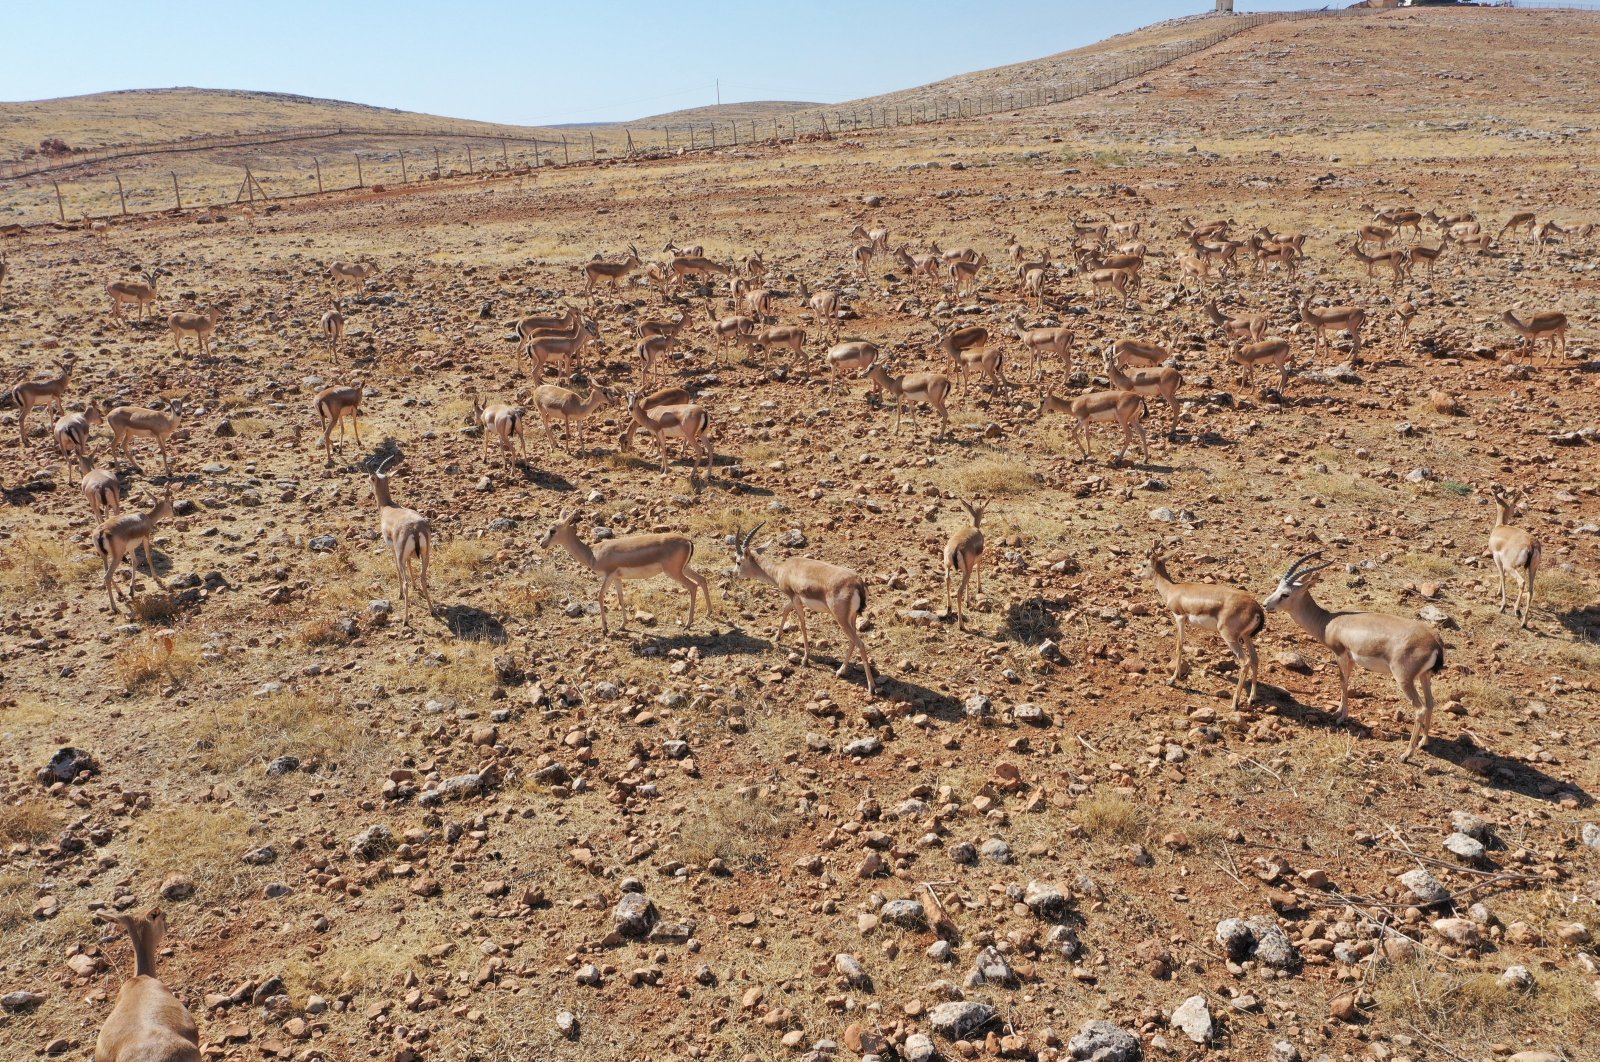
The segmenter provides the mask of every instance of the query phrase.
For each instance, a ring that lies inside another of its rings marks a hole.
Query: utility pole
[[[716,103],[720,108],[720,78],[715,79],[716,93]]]

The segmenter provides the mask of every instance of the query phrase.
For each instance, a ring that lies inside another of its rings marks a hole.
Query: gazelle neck
[[[1290,598],[1287,610],[1295,621],[1318,641],[1325,643],[1327,626],[1334,615],[1318,604],[1308,588]]]
[[[556,539],[568,552],[572,557],[585,567],[592,570],[596,570],[596,561],[592,548],[577,537],[576,531],[569,527]]]

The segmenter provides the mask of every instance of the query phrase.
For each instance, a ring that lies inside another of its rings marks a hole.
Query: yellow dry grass
[[[278,757],[290,754],[307,766],[335,761],[352,748],[361,728],[348,709],[329,696],[291,691],[285,691],[263,698],[249,697],[219,707],[197,720],[195,738],[206,768],[225,772],[238,771],[247,766],[264,764]]]
[[[127,690],[136,690],[151,683],[162,682],[177,684],[192,675],[200,661],[199,647],[191,639],[183,634],[154,633],[135,637],[118,649],[113,660],[113,672]]]

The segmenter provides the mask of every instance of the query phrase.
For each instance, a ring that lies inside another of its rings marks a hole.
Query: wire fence
[[[602,125],[530,135],[445,129],[423,131],[350,127],[288,129],[85,150],[60,158],[35,158],[0,165],[0,188],[12,201],[10,214],[50,212],[56,222],[293,198],[326,193],[375,190],[452,178],[526,173],[549,166],[591,165],[666,157],[747,145],[821,140],[861,131],[936,123],[1048,106],[1087,96],[1140,77],[1263,25],[1313,18],[1369,15],[1376,9],[1326,9],[1213,16],[1217,27],[1204,35],[1140,50],[1139,54],[1045,84],[1013,89],[918,98],[903,92],[878,103],[832,106],[766,117],[702,123]],[[148,165],[138,169],[139,185],[126,189],[116,165],[192,155],[234,155],[253,152],[269,157],[213,164],[228,176],[195,177],[170,169],[156,181]],[[347,150],[363,141],[420,142],[421,149]],[[1600,5],[1517,2],[1503,6],[1592,10]],[[269,156],[289,150],[299,153],[291,168],[275,167]],[[232,188],[232,200],[218,198]]]

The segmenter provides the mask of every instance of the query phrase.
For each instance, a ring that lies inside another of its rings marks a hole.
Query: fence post
[[[435,150],[436,163],[435,170],[436,177],[443,177],[442,164],[440,158],[440,152],[436,145]]]
[[[501,141],[502,148],[503,162],[507,171],[510,171],[509,156],[506,142],[503,138]]]
[[[407,169],[405,163],[405,155],[402,148],[399,152],[399,156],[402,172],[402,184],[409,183]]]
[[[362,171],[361,161],[358,153],[353,155],[354,156],[358,172],[358,188],[364,188],[364,179]]]
[[[633,156],[635,152],[634,145],[631,136],[631,130],[625,127],[625,135],[627,143],[627,153],[629,157]]]
[[[61,222],[65,222],[64,206],[62,197],[58,182],[52,179],[52,183],[58,203],[58,215]]]
[[[570,157],[569,146],[564,132],[562,135],[562,143],[564,160],[564,164],[570,165]]]
[[[671,130],[670,125],[665,127],[665,137],[666,147],[669,153],[671,149]]]
[[[467,155],[468,153],[469,174],[475,174],[475,166],[471,149],[470,140],[466,145]]]
[[[539,142],[536,136],[533,141],[535,160],[535,169],[539,169],[542,164],[539,149]]]
[[[313,160],[316,172],[316,178],[319,194],[323,194],[323,183],[320,171],[320,160],[314,156]]]
[[[120,176],[114,175],[121,204],[121,212],[123,216],[127,216],[127,210],[125,196],[122,184],[120,180]]]
[[[591,161],[597,161],[597,155],[595,139],[592,129],[589,133],[590,146],[591,152]]]
[[[715,123],[713,122],[710,127],[710,145],[712,149],[717,148],[715,130]]]
[[[174,192],[176,209],[181,210],[182,206],[177,175],[174,170],[171,174]]]

